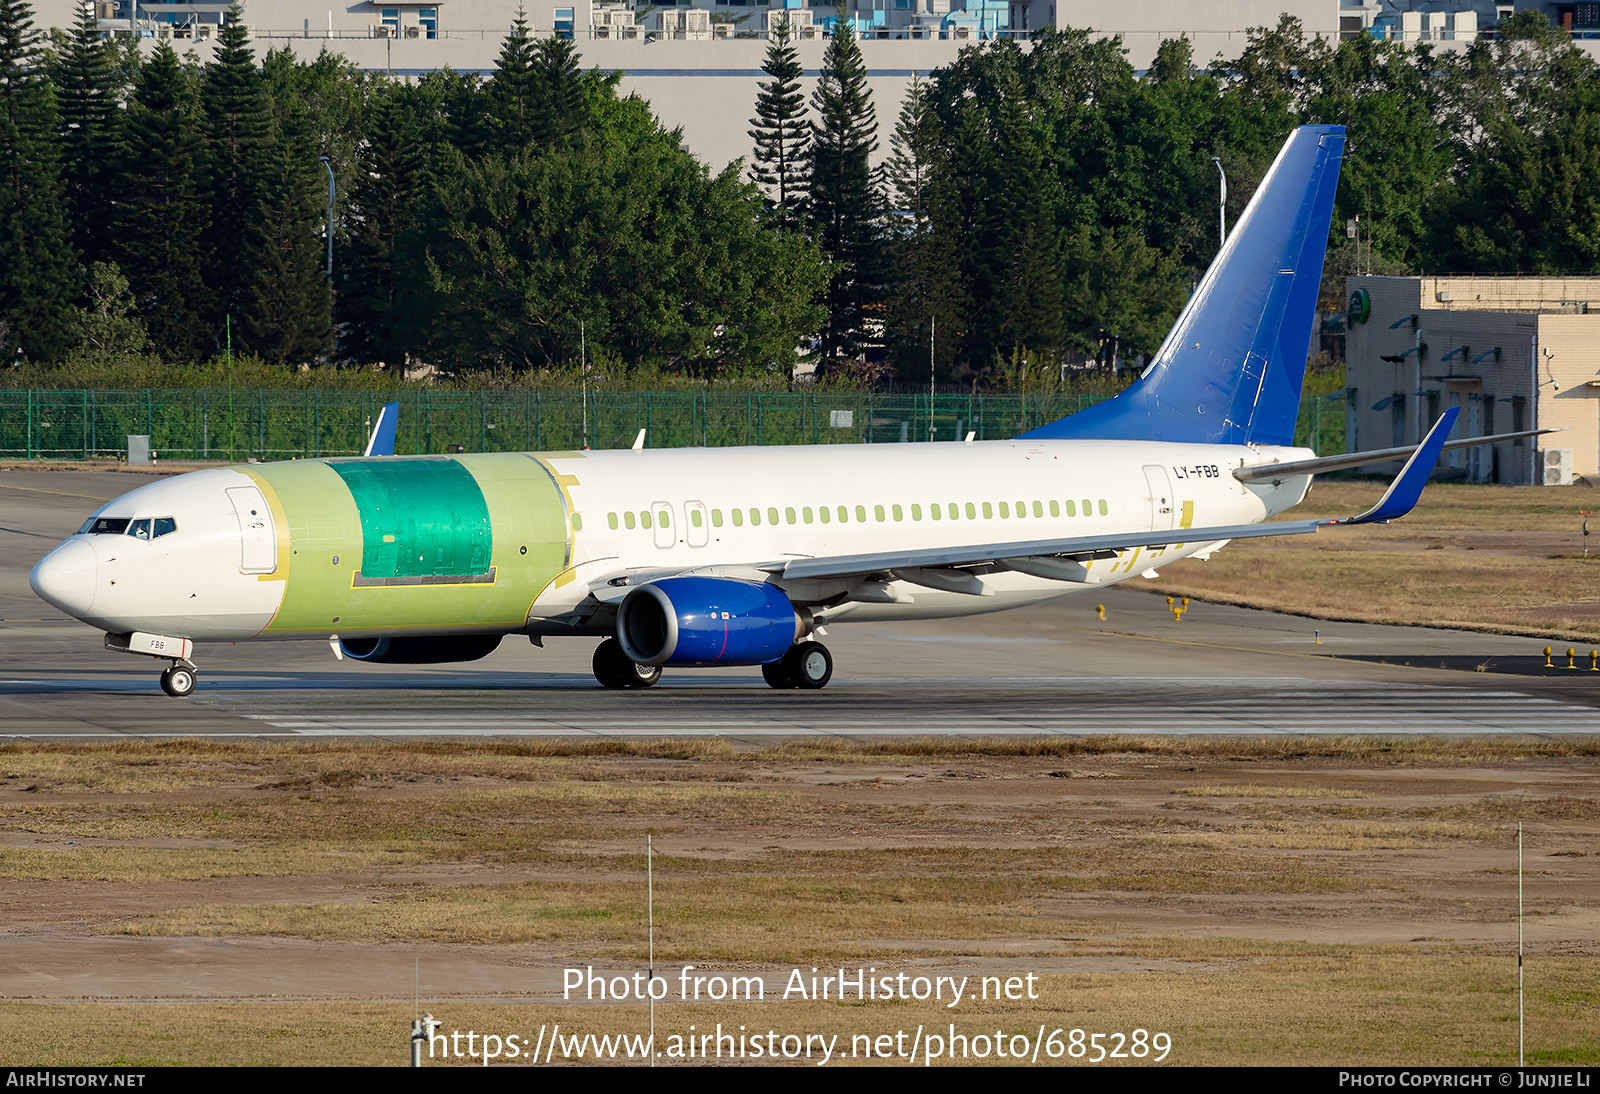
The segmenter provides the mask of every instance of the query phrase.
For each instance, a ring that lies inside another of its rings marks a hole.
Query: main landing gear
[[[833,667],[831,655],[825,646],[815,641],[805,641],[795,645],[779,660],[762,665],[762,674],[768,685],[775,689],[796,689],[814,690],[823,688],[831,678]]]
[[[594,676],[601,685],[610,688],[648,688],[658,682],[662,674],[661,667],[636,663],[627,656],[617,638],[608,638],[596,648],[592,663]]]

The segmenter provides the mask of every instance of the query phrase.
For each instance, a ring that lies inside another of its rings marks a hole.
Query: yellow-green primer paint
[[[403,490],[361,491],[361,504],[342,475],[327,461],[296,461],[252,467],[249,473],[265,487],[289,533],[280,537],[280,565],[274,578],[286,580],[285,595],[266,635],[477,632],[522,628],[535,596],[567,566],[570,550],[568,520],[564,496],[541,462],[523,454],[481,454],[447,458],[399,458],[380,461],[402,475],[408,472],[451,480],[460,498],[473,496],[459,473],[465,472],[481,495],[489,526],[485,535],[468,528],[461,556],[481,566],[485,550],[488,564],[473,581],[451,582],[435,573],[426,575],[436,584],[357,584],[366,557],[383,558],[383,535],[402,536],[408,518],[404,511],[370,515],[361,508],[379,498],[382,504],[405,507],[409,500]],[[409,498],[425,521],[435,519],[439,507],[423,496]],[[438,463],[454,463],[455,469],[440,470]]]

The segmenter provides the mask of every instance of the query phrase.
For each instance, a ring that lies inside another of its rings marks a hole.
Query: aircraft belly
[[[288,572],[283,604],[267,628],[267,637],[508,631],[521,630],[534,597],[563,569],[569,552],[566,510],[559,491],[537,462],[520,454],[335,461],[298,461],[252,469],[270,488],[286,520]]]

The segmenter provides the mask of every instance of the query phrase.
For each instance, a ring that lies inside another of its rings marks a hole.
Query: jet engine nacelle
[[[803,622],[783,590],[771,584],[737,579],[687,576],[657,580],[634,588],[623,601],[618,612],[618,639],[628,657],[639,664],[690,666],[763,664],[781,658],[802,634]]]
[[[392,664],[431,664],[479,660],[495,650],[504,636],[497,634],[471,634],[467,635],[361,638],[341,639],[340,646],[344,656],[361,661]]]

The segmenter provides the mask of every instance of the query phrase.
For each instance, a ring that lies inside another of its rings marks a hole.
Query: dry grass
[[[1047,976],[1044,1000],[948,1012],[917,1004],[849,1006],[795,1002],[663,1009],[662,1028],[716,1022],[849,1035],[970,1021],[979,1029],[1164,1029],[1175,1037],[1175,1062],[1424,1063],[1505,1062],[1514,968],[1498,945],[1405,941],[1423,935],[1502,938],[1516,821],[1537,855],[1529,865],[1529,912],[1554,924],[1597,891],[1600,797],[1593,788],[1594,741],[1342,738],[1239,740],[1109,737],[1084,740],[802,742],[743,752],[669,741],[620,742],[601,750],[558,742],[410,744],[12,746],[0,750],[0,874],[15,930],[48,929],[103,945],[163,938],[298,939],[292,946],[515,947],[516,958],[636,968],[646,959],[643,835],[655,835],[656,962],[728,968],[967,961],[1000,953],[1021,972],[1035,959],[1086,961],[1084,975]],[[3,1004],[0,1016],[29,1037],[1,1039],[0,1061],[23,1063],[376,1063],[401,1059],[410,1002],[373,1003],[354,990],[355,1001],[177,1006]],[[1540,1061],[1595,1060],[1591,939],[1575,939],[1578,956],[1536,956]],[[544,1021],[595,1034],[638,1029],[637,1007],[561,1007],[532,999],[512,1007],[449,1000],[426,1005],[453,1027],[533,1034]],[[1348,946],[1349,932],[1397,920],[1396,941]],[[1135,971],[1093,972],[1112,959]]]
[[[1173,794],[1195,797],[1270,798],[1319,799],[1324,798],[1371,798],[1372,794],[1362,791],[1324,787],[1290,786],[1270,786],[1255,784],[1239,785],[1213,785],[1182,787],[1172,790]]]
[[[662,1005],[656,1010],[657,1046],[668,1052],[694,1027],[697,1032],[813,1034],[835,1039],[836,1064],[861,1064],[868,1037],[905,1033],[901,1047],[908,1050],[917,1028],[971,1038],[1062,1032],[1160,1031],[1172,1037],[1168,1065],[1275,1064],[1334,1066],[1515,1065],[1517,1048],[1515,956],[1445,947],[1402,952],[1356,947],[1281,947],[1270,955],[1223,940],[1209,945],[1174,939],[1180,959],[1137,974],[1070,974],[1039,977],[1036,1001],[968,1000],[953,1010],[931,1002],[780,1001]],[[200,1005],[0,1003],[0,1023],[30,1032],[0,1045],[0,1064],[149,1066],[178,1065],[399,1065],[406,1059],[412,1001],[207,1003]],[[1528,965],[1528,1062],[1537,1066],[1595,1063],[1594,1016],[1599,1003],[1588,958],[1535,955]],[[648,1034],[649,1012],[639,1004],[511,1004],[423,999],[420,1004],[441,1022],[443,1032],[472,1030],[535,1040],[559,1023],[564,1036]],[[1016,1064],[991,1056],[968,1065]]]

